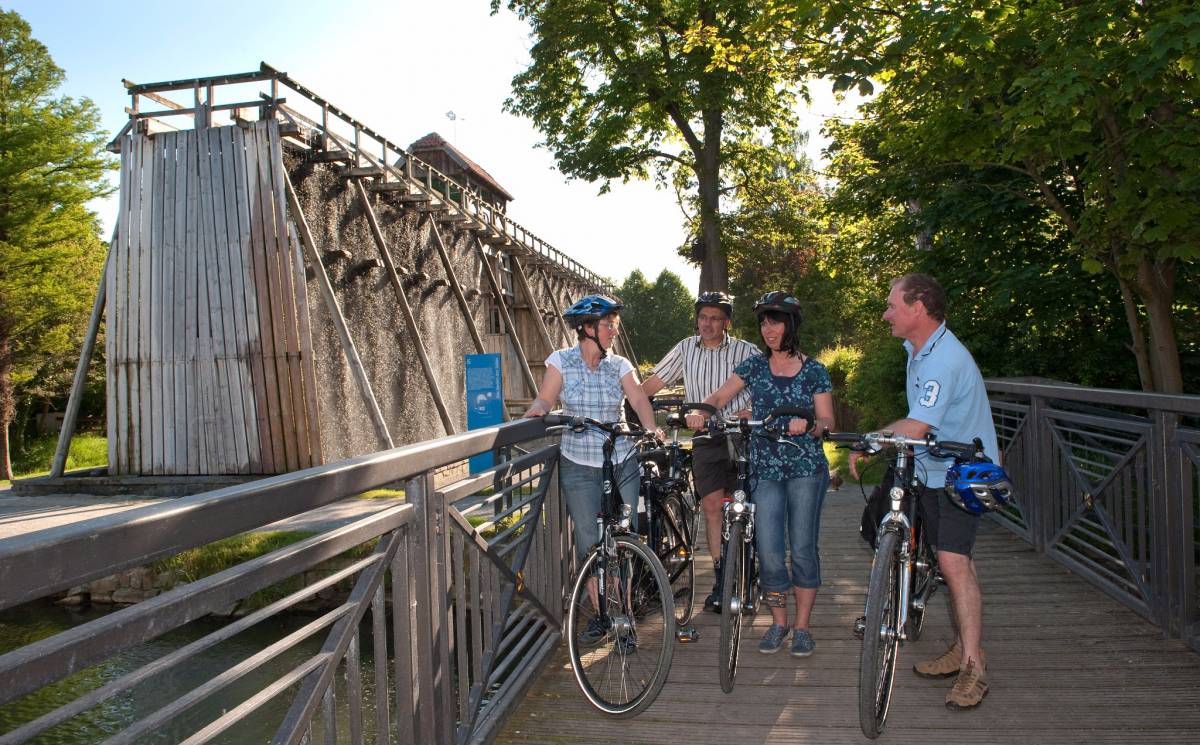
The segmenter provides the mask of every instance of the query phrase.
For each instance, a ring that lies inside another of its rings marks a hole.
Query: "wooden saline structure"
[[[547,354],[574,341],[557,314],[585,292],[612,291],[609,283],[506,217],[507,191],[459,151],[442,148],[457,180],[389,140],[265,62],[257,72],[142,85],[129,83],[129,122],[109,146],[121,156],[120,212],[50,477],[61,476],[85,375],[102,319],[105,325],[109,475],[278,474],[465,429],[463,353],[499,352],[503,358],[506,410],[519,411],[534,395]],[[445,141],[433,134],[421,139],[427,145]]]

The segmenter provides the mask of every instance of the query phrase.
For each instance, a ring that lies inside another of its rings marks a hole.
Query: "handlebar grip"
[[[784,416],[795,417],[804,419],[807,423],[808,428],[811,429],[814,423],[814,414],[812,410],[804,407],[796,407],[786,406],[777,408],[771,412],[767,419],[772,421]]]
[[[827,430],[823,434],[824,439],[836,442],[850,443],[851,444],[860,442],[862,436],[858,433],[840,432],[831,432]]]
[[[547,414],[542,417],[543,422],[547,427],[554,426],[572,426],[575,422],[576,417],[573,417],[561,414]]]
[[[718,410],[713,406],[702,402],[694,403],[685,403],[680,406],[683,411],[698,410],[706,412],[710,416],[715,416],[718,414]]]

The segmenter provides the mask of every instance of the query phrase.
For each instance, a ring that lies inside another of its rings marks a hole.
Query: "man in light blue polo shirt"
[[[968,442],[980,437],[986,455],[998,462],[1000,453],[983,379],[971,355],[945,324],[946,293],[936,280],[924,274],[910,274],[893,281],[883,319],[890,324],[892,335],[903,339],[907,355],[906,391],[909,408],[908,415],[884,428],[917,439],[932,431],[941,440]],[[952,647],[936,659],[914,665],[914,672],[923,678],[958,677],[945,702],[950,709],[967,709],[978,705],[987,693],[986,656],[981,648],[982,624],[982,598],[971,554],[980,518],[953,505],[943,491],[946,473],[953,459],[939,460],[918,451],[918,463],[924,466],[926,489],[921,499],[930,544],[936,547],[939,567],[949,588],[957,638]],[[851,472],[857,477],[858,452],[851,455]]]

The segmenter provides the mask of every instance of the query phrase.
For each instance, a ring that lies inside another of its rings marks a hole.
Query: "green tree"
[[[663,269],[652,285],[639,270],[634,270],[625,280],[619,289],[619,296],[626,307],[622,312],[622,327],[642,361],[656,363],[680,340],[695,333],[694,310],[694,297],[675,273]]]
[[[90,101],[54,96],[65,77],[42,44],[31,37],[29,25],[16,13],[0,11],[0,477],[12,478],[9,449],[9,427],[18,397],[50,380],[67,378],[62,371],[72,366],[105,257],[95,217],[85,206],[89,200],[107,193],[102,174],[109,166],[96,108]]]
[[[728,270],[720,231],[721,195],[728,185],[722,176],[730,150],[763,130],[784,138],[793,123],[792,107],[804,68],[790,3],[779,0],[554,0],[492,0],[493,13],[503,4],[529,22],[534,40],[529,67],[515,77],[507,108],[534,121],[564,174],[593,181],[650,177],[694,192],[699,215],[700,290],[728,290]]]
[[[1195,295],[1190,282],[1200,247],[1200,122],[1196,62],[1200,57],[1200,13],[1186,0],[1145,3],[1132,0],[1098,0],[1089,3],[1013,0],[960,0],[952,2],[895,6],[876,2],[855,3],[854,17],[842,16],[844,44],[826,47],[825,69],[844,87],[873,75],[887,87],[866,109],[871,121],[850,132],[871,161],[860,180],[888,186],[893,214],[900,221],[906,212],[917,236],[929,236],[936,210],[926,197],[995,188],[1020,198],[1036,211],[1014,210],[1007,225],[1023,217],[1047,233],[1047,244],[1061,247],[1060,259],[1112,278],[1143,389],[1178,393],[1184,389],[1176,323],[1181,314],[1195,316]],[[826,8],[826,21],[832,29],[834,15],[850,6],[842,4]],[[999,219],[989,227],[1007,230]],[[1050,268],[1060,262],[1045,256]]]

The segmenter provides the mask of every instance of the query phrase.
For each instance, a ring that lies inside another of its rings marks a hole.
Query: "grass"
[[[155,573],[169,572],[174,574],[178,582],[192,582],[301,541],[317,534],[309,531],[272,531],[245,533],[188,550],[150,565]],[[255,593],[239,602],[239,609],[245,611],[256,610],[300,590],[303,577],[294,576]],[[374,550],[377,541],[372,540],[351,549],[340,556],[353,560],[365,557]]]
[[[12,454],[13,471],[16,478],[24,478],[48,474],[50,466],[57,445],[58,435],[44,435],[27,441],[22,449]],[[66,463],[66,470],[98,467],[107,465],[107,437],[93,434],[78,434],[73,437],[71,443]],[[0,489],[11,484],[5,480],[0,480]]]

